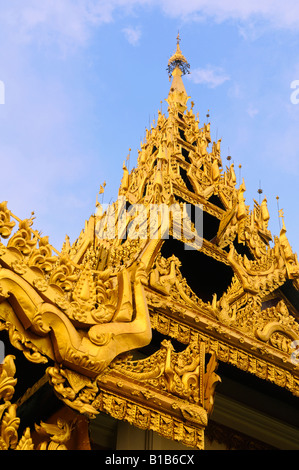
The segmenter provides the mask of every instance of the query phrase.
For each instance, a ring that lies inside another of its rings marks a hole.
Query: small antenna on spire
[[[127,165],[126,166],[129,172],[130,155],[131,149],[132,148],[129,148],[129,152],[126,158],[126,162],[129,162],[125,164]]]
[[[283,211],[279,209],[279,196],[276,197],[277,203],[278,215],[279,227],[281,231],[281,219],[283,216]]]
[[[259,188],[257,192],[258,192],[259,196],[259,205],[261,201],[260,202],[261,196],[261,195],[263,192],[262,188],[261,187],[261,181],[259,181]]]
[[[241,183],[241,175],[242,177],[241,172],[242,166],[243,165],[239,164],[239,186]]]

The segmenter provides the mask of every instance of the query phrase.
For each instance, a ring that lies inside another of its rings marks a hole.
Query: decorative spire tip
[[[177,39],[177,46],[176,51],[169,60],[168,63],[167,72],[168,70],[169,77],[171,77],[173,70],[177,67],[181,70],[182,74],[182,75],[189,74],[190,72],[190,65],[182,53],[181,49],[180,48],[180,41],[181,41],[179,33],[178,32]]]

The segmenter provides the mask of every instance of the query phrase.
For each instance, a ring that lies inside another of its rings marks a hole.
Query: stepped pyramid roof
[[[200,124],[186,91],[182,76],[189,71],[189,65],[181,50],[178,37],[176,51],[167,64],[172,81],[167,99],[167,115],[159,111],[157,121],[148,129],[138,152],[137,166],[130,173],[125,162],[117,200],[107,207],[97,201],[96,213],[88,219],[78,239],[72,245],[67,237],[61,251],[55,250],[48,240],[32,228],[33,219],[20,220],[10,212],[5,201],[0,206],[0,314],[1,328],[8,331],[13,345],[22,351],[28,360],[37,363],[51,363],[47,370],[49,380],[60,399],[75,410],[94,416],[101,410],[145,429],[152,429],[165,436],[199,448],[203,447],[203,432],[213,408],[215,387],[220,378],[216,373],[218,362],[226,363],[284,388],[295,396],[299,396],[299,372],[295,346],[299,340],[299,263],[287,239],[285,224],[277,237],[268,230],[269,216],[266,197],[260,204],[255,200],[252,211],[245,201],[245,181],[237,182],[234,164],[224,163],[221,156],[221,141],[211,142],[210,122]]]

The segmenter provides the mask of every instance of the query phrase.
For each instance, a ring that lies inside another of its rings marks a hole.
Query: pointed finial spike
[[[180,39],[179,33],[178,32],[177,39],[177,46],[176,51],[173,55],[169,60],[167,70],[170,78],[174,69],[178,67],[181,71],[183,76],[187,73],[190,73],[189,68],[190,70],[190,65],[182,53],[179,45]]]

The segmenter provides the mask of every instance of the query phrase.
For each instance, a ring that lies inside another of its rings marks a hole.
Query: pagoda
[[[154,436],[160,436],[166,448],[204,449],[216,442],[228,449],[299,449],[299,423],[297,415],[299,390],[299,292],[299,262],[288,241],[284,219],[279,236],[273,236],[268,228],[270,217],[265,197],[262,202],[254,201],[253,210],[246,204],[244,179],[238,186],[233,162],[224,166],[221,156],[221,141],[212,142],[209,122],[200,125],[182,79],[191,67],[182,53],[178,36],[176,50],[169,60],[167,69],[171,79],[167,115],[160,111],[139,149],[136,167],[129,172],[125,162],[117,200],[108,206],[96,202],[96,213],[90,216],[77,240],[72,245],[67,237],[60,252],[51,245],[48,238],[33,229],[33,217],[22,221],[10,211],[5,201],[0,206],[0,339],[4,345],[5,357],[0,368],[0,449],[99,449],[132,448],[137,444],[116,444],[111,437],[120,428],[151,436],[145,448],[154,449]]]

